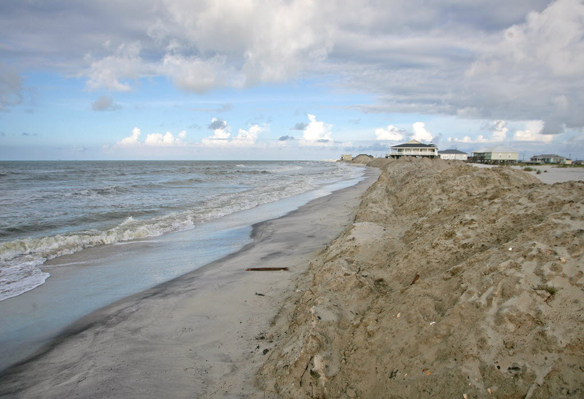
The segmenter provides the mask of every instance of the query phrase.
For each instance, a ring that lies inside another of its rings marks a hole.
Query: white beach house
[[[438,151],[439,156],[441,159],[448,160],[454,160],[467,161],[468,157],[468,153],[463,152],[455,149],[447,149],[449,150]]]
[[[569,160],[566,158],[556,154],[540,154],[542,155],[537,155],[530,158],[530,161],[535,163],[556,164],[563,164],[568,163]]]
[[[424,144],[416,140],[411,140],[409,142],[390,147],[391,153],[386,155],[386,158],[399,158],[405,156],[419,157],[438,158],[438,149],[436,145],[432,144]]]
[[[500,146],[493,147],[485,148],[473,152],[472,162],[494,164],[507,163],[517,163],[519,156],[519,152],[517,151]]]

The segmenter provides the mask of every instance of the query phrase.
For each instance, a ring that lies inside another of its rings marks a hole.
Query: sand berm
[[[335,398],[537,398],[584,397],[584,182],[545,184],[532,175],[506,167],[484,169],[454,162],[414,159],[397,161],[375,160],[368,164],[383,169],[378,181],[365,193],[354,222],[312,262],[273,321],[270,333],[278,343],[257,375],[256,382],[266,394],[286,398],[320,397]]]

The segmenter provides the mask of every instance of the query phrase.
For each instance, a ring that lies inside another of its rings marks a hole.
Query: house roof
[[[390,148],[394,149],[401,148],[436,148],[436,145],[432,144],[424,144],[416,140],[411,140],[409,142],[390,147]]]
[[[460,151],[456,149],[447,149],[449,150],[438,151],[439,154],[456,154],[461,155],[459,154],[467,155],[467,153]]]
[[[564,158],[559,155],[555,154],[542,154],[540,155],[535,155],[534,158],[554,158],[552,157],[560,158]]]
[[[502,146],[495,146],[493,147],[483,148],[473,152],[476,153],[491,153],[495,152],[508,153],[517,153],[519,152],[512,149],[509,149]]]

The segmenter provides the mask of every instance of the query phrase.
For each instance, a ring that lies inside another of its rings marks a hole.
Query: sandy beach
[[[254,242],[235,254],[167,283],[117,302],[85,317],[69,327],[64,333],[34,357],[5,371],[0,377],[0,396],[26,398],[36,397],[49,398],[79,397],[92,398],[166,397],[179,398],[206,397],[263,397],[263,392],[254,386],[254,375],[275,345],[274,338],[267,333],[271,320],[282,306],[288,291],[294,288],[293,281],[306,270],[312,258],[352,222],[362,194],[376,179],[379,173],[378,169],[369,169],[365,180],[354,186],[313,201],[284,217],[254,226],[253,236]],[[245,272],[246,267],[289,267],[289,272]]]
[[[281,310],[270,333],[281,338],[258,375],[257,383],[276,397],[289,398],[313,397],[326,398],[552,398],[584,396],[584,197],[584,182],[543,183],[533,174],[510,168],[478,168],[460,163],[435,160],[405,159],[398,161],[375,160],[368,164],[384,170],[378,182],[367,191],[353,224],[314,261],[289,302],[295,304]]]
[[[515,398],[584,397],[584,192],[579,170],[552,170],[538,175],[511,168],[479,168],[456,162],[409,159],[397,161],[378,159],[369,163],[368,178],[360,184],[313,201],[282,218],[255,225],[252,245],[192,273],[120,301],[78,321],[41,353],[0,375],[0,396],[22,398],[104,397],[319,398],[410,398],[414,397]],[[248,267],[288,267],[290,272],[245,272]]]

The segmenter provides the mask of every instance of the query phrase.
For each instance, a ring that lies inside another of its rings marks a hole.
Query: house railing
[[[435,156],[439,155],[437,149],[392,149],[391,151],[391,155],[398,155],[403,156],[401,155],[416,156]]]

